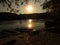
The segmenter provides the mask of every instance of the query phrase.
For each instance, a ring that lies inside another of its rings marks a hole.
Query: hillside
[[[31,14],[18,14],[20,15],[17,14],[5,12],[1,12],[0,15],[0,20],[10,20],[23,19],[53,19],[53,16],[46,13],[42,13],[38,14],[39,13]]]

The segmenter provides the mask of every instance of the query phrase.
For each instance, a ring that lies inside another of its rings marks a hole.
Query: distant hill
[[[16,19],[17,18],[17,14],[6,12],[1,12],[0,15],[0,20],[9,20]]]
[[[54,18],[53,15],[52,15],[45,13],[35,13],[33,14],[22,14],[18,15],[21,16],[23,18],[28,19],[26,18],[31,19],[29,18],[34,19],[53,19]]]
[[[42,13],[38,14],[39,13],[31,14],[18,14],[20,15],[16,14],[7,12],[0,12],[0,20],[11,20],[24,19],[52,19],[53,17],[53,16],[46,13]]]

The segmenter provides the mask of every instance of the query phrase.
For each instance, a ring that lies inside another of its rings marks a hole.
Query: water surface
[[[0,21],[0,31],[4,29],[15,30],[13,29],[20,28],[29,28],[29,26],[30,24],[31,28],[40,29],[44,29],[45,27],[45,21],[38,19],[40,20],[34,19],[29,19],[25,20],[16,20],[4,21]],[[32,21],[29,21],[30,20]]]

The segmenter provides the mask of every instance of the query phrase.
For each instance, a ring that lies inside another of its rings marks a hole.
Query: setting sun
[[[33,11],[33,7],[30,5],[29,4],[26,8],[28,12],[32,12]]]

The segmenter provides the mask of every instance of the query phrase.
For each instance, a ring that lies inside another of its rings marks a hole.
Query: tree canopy
[[[8,7],[7,8],[8,11],[10,8],[10,12],[14,12],[15,13],[20,11],[13,8],[12,9],[12,5],[13,1],[15,5],[18,9],[19,6],[28,4],[30,0],[0,0],[0,4],[2,4],[4,8],[7,4]],[[37,2],[40,2],[40,0],[34,0],[35,4]]]
[[[50,9],[52,13],[52,10],[55,14],[56,13],[60,12],[60,0],[52,0],[48,1],[43,4],[43,9],[47,9],[49,13],[49,11]]]

